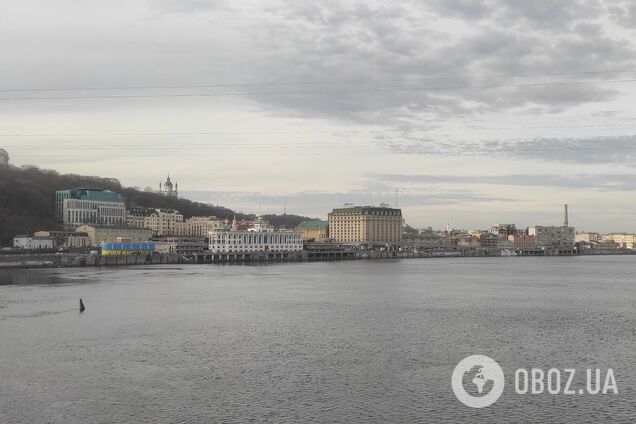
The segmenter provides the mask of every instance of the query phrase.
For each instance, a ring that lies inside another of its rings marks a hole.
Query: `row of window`
[[[235,235],[224,233],[222,234],[212,234],[211,239],[217,243],[226,243],[230,242],[234,243],[253,244],[257,243],[285,244],[293,243],[296,244],[302,244],[302,234],[290,234],[280,235],[276,234],[262,235]]]
[[[210,251],[218,253],[240,253],[263,252],[267,251],[272,252],[283,252],[298,251],[302,251],[302,247],[297,246],[281,247],[271,247],[267,249],[263,247],[254,247],[248,246],[238,247],[216,246],[210,246]]]
[[[401,216],[401,211],[395,210],[368,210],[360,212],[336,212],[329,215],[335,217],[349,216],[358,217],[371,215],[376,216]]]

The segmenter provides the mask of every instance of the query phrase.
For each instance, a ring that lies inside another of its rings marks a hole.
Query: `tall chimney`
[[[568,217],[568,206],[566,203],[564,206],[564,227],[568,227],[569,226]]]

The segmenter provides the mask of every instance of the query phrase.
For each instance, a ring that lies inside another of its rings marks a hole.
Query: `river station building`
[[[243,253],[266,252],[295,252],[303,250],[303,238],[301,233],[289,231],[274,231],[273,227],[266,223],[259,217],[250,229],[240,231],[235,219],[230,229],[220,229],[209,232],[209,249],[211,253]]]

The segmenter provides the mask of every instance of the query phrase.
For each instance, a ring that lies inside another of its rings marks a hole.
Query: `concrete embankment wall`
[[[174,254],[156,254],[152,255],[108,255],[104,256],[98,255],[89,255],[86,259],[86,266],[111,266],[134,265],[147,265],[170,264],[174,264],[178,263],[178,256]]]
[[[86,254],[79,254],[69,253],[65,254],[53,253],[44,253],[40,254],[22,254],[0,255],[0,268],[27,268],[50,267],[66,267],[81,266],[85,265]]]
[[[479,249],[456,248],[452,249],[431,249],[416,251],[410,250],[405,252],[389,251],[373,251],[327,250],[292,252],[269,252],[214,254],[208,252],[196,255],[159,254],[145,255],[118,255],[106,256],[74,253],[45,253],[11,254],[0,255],[0,268],[76,267],[87,266],[119,266],[173,264],[249,263],[284,262],[306,262],[317,261],[407,258],[462,257],[489,257],[502,256],[501,249]],[[582,254],[603,254],[607,255],[616,254],[636,254],[634,250],[616,250],[614,251],[594,252],[583,251]]]
[[[178,256],[174,254],[137,255],[107,256],[85,254],[65,253],[46,253],[44,254],[36,254],[0,255],[0,268],[31,268],[64,267],[102,266],[139,265],[168,264],[175,264],[179,262]]]

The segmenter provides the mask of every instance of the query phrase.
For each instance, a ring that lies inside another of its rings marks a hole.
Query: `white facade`
[[[595,243],[599,242],[601,238],[598,233],[579,233],[575,234],[575,242],[580,242]]]
[[[613,242],[617,244],[620,248],[629,249],[633,249],[636,242],[636,237],[634,234],[618,233],[612,234],[602,234],[602,242]]]
[[[302,233],[290,232],[256,231],[251,230],[240,231],[232,229],[233,230],[217,230],[209,232],[209,248],[212,253],[241,253],[264,252],[294,252],[303,250]]]
[[[63,201],[63,209],[64,225],[68,227],[76,227],[83,224],[124,225],[126,221],[126,212],[125,203],[121,202],[114,202],[77,199],[70,198]]]
[[[16,248],[31,250],[48,249],[54,249],[54,240],[50,237],[21,236],[16,236],[13,240],[13,246]]]

